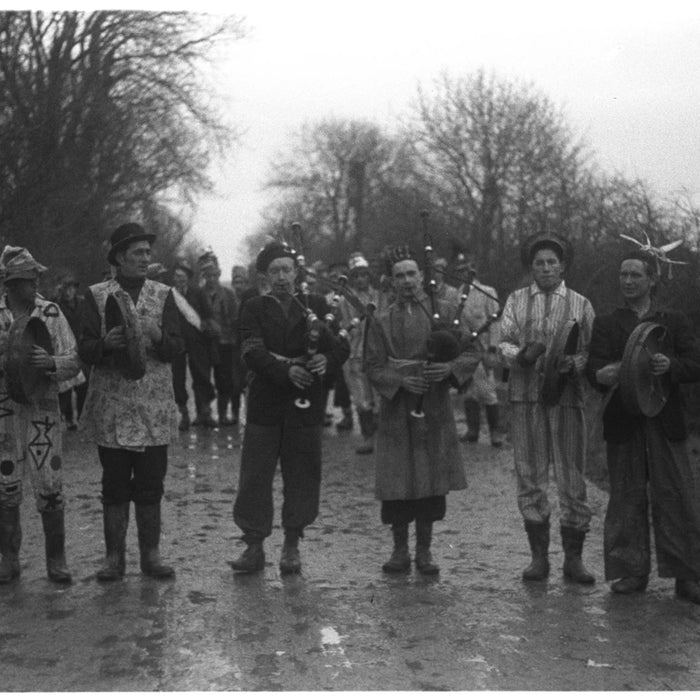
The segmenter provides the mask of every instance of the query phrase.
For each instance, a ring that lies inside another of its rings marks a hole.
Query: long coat
[[[422,405],[425,418],[411,417],[419,398],[400,387],[402,376],[419,375],[427,358],[427,341],[431,331],[431,321],[428,313],[424,313],[426,296],[422,294],[418,299],[424,306],[395,302],[376,318],[368,329],[365,351],[365,368],[368,378],[380,395],[379,427],[375,447],[376,466],[375,497],[380,500],[410,500],[446,494],[450,491],[467,488],[449,391],[451,385],[462,385],[471,377],[482,356],[481,347],[465,349],[453,363],[450,378],[433,384],[423,396]],[[447,317],[452,307],[440,301],[441,318]]]

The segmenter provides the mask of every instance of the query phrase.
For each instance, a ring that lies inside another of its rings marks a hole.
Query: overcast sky
[[[224,8],[247,19],[248,37],[233,44],[214,74],[231,120],[245,131],[241,144],[212,169],[217,193],[202,198],[192,221],[193,234],[213,247],[226,271],[245,253],[240,241],[260,223],[259,212],[272,194],[260,191],[272,158],[289,143],[288,135],[302,123],[330,116],[366,118],[391,127],[414,97],[418,81],[427,84],[444,69],[457,76],[483,68],[505,78],[529,80],[563,110],[574,130],[587,138],[603,168],[645,178],[662,195],[685,187],[700,199],[700,132],[697,113],[700,90],[700,3],[687,0],[554,2],[542,0],[426,0],[422,2],[385,0],[231,0]],[[207,2],[195,8],[212,10],[218,7]]]

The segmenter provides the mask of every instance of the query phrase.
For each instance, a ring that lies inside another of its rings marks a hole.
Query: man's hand
[[[650,359],[650,365],[652,374],[656,376],[666,373],[670,370],[671,362],[670,358],[662,353],[655,353]]]
[[[558,358],[557,363],[557,370],[559,374],[571,374],[575,369],[575,365],[573,356],[567,355],[563,355]]]
[[[499,362],[497,353],[496,349],[490,349],[485,353],[484,353],[482,361],[485,368],[489,370],[494,369],[498,366]]]
[[[53,357],[45,350],[35,344],[29,354],[29,362],[30,366],[43,370],[47,372],[55,370],[55,363]]]
[[[310,372],[317,375],[322,376],[325,374],[327,366],[327,359],[325,355],[321,354],[316,354],[306,363],[306,369]]]
[[[538,358],[546,351],[546,347],[544,343],[537,341],[531,341],[526,344],[519,352],[516,358],[518,362],[521,366],[526,367],[534,365]]]
[[[108,332],[104,339],[104,347],[108,350],[118,350],[126,348],[126,339],[123,328],[122,326],[116,326]]]
[[[401,386],[410,393],[418,395],[424,394],[428,389],[428,381],[422,377],[410,376],[402,377],[402,382]]]
[[[315,377],[301,365],[294,364],[290,366],[288,375],[293,385],[298,388],[303,390],[309,387],[314,383]]]
[[[596,372],[596,379],[598,383],[604,386],[613,386],[618,381],[621,363],[619,361],[605,366]]]
[[[162,338],[162,331],[155,319],[149,318],[144,318],[139,320],[142,333],[151,340],[153,344],[157,344],[161,342]]]
[[[423,376],[428,382],[435,383],[444,380],[449,374],[451,370],[451,367],[449,363],[427,363],[423,371]]]

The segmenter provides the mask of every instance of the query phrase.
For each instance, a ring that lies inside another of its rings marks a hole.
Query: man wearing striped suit
[[[585,481],[583,476],[586,442],[583,373],[586,363],[594,316],[593,308],[586,298],[568,288],[561,277],[572,258],[568,242],[549,235],[537,235],[528,240],[522,250],[523,263],[531,273],[533,280],[529,286],[514,291],[507,299],[501,323],[500,356],[510,370],[508,392],[511,409],[511,436],[517,480],[517,503],[523,518],[532,554],[532,562],[523,572],[524,580],[544,580],[549,573],[550,506],[547,495],[550,462],[553,467],[558,493],[562,542],[565,555],[563,570],[565,579],[590,585],[595,579],[585,568],[580,558],[591,515],[587,502]],[[578,351],[558,361],[557,370],[567,380],[557,403],[543,402],[541,396],[545,365],[561,329],[570,320],[577,321],[580,329]]]

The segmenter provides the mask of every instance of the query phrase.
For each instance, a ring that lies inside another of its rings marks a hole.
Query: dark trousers
[[[408,524],[414,520],[424,522],[433,522],[444,518],[446,511],[446,497],[442,495],[409,500],[393,500],[381,502],[381,519],[383,524],[400,525]]]
[[[167,445],[146,447],[144,452],[98,446],[98,455],[103,469],[102,480],[102,500],[104,505],[114,505],[131,501],[137,504],[155,504],[160,502],[164,492],[163,484],[167,469]]]
[[[282,523],[284,530],[303,536],[303,529],[317,518],[319,506],[321,474],[321,426],[289,427],[285,424],[266,426],[247,423],[244,436],[239,481],[239,488],[233,511],[234,521],[243,532],[243,540],[248,543],[261,541],[271,534],[273,518],[273,480],[279,459],[283,484]]]
[[[629,577],[647,576],[651,568],[650,554],[649,507],[650,501],[659,576],[700,580],[700,474],[690,466],[684,441],[672,442],[668,440],[658,419],[646,419],[629,441],[620,444],[608,443],[607,451],[610,486],[610,497],[604,525],[605,576],[607,580]]]
[[[347,409],[351,408],[351,397],[344,377],[344,373],[341,367],[335,379],[334,388],[334,406],[339,407],[343,409]]]
[[[179,355],[172,361],[173,386],[176,403],[180,405],[186,405],[188,400],[188,394],[186,386],[186,366],[189,365],[190,372],[192,379],[192,387],[197,411],[211,402],[216,394],[210,378],[211,370],[209,351],[203,342],[188,342],[186,352]]]
[[[72,396],[74,391],[76,396],[76,419],[80,418],[85,400],[88,384],[85,382],[65,391],[59,393],[59,403],[62,416],[70,423],[73,419],[73,409]]]
[[[214,366],[214,377],[217,395],[220,400],[232,398],[234,390],[233,370],[234,354],[234,345],[230,344],[218,344],[219,363]]]

